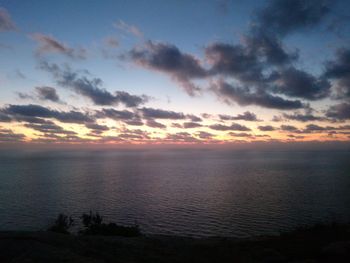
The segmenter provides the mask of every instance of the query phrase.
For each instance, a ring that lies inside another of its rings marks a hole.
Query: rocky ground
[[[216,238],[196,239],[180,237],[160,236],[143,236],[130,238],[122,237],[88,236],[67,235],[50,232],[0,232],[0,262],[124,262],[211,262],[350,262],[350,225],[316,226],[312,228],[296,230],[292,232],[273,237],[261,237],[243,240],[228,238]]]

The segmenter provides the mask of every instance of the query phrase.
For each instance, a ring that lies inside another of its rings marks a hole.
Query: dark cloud
[[[146,121],[146,125],[149,127],[156,128],[165,129],[166,127],[167,126],[163,124],[152,119],[150,119]]]
[[[110,130],[108,126],[105,125],[101,125],[96,123],[88,123],[90,124],[85,124],[86,128],[90,129],[90,132],[86,135],[94,137],[99,137],[106,131]]]
[[[183,128],[188,129],[202,127],[202,125],[196,122],[186,122],[184,123],[183,124]]]
[[[195,134],[201,139],[207,140],[210,139],[210,140],[213,139],[214,135],[215,136],[214,134],[202,131],[200,131]]]
[[[271,121],[276,122],[280,122],[284,121],[284,118],[282,116],[278,116],[274,115]]]
[[[125,129],[118,135],[118,137],[124,140],[131,141],[143,141],[145,140],[150,141],[151,139],[148,132],[138,129],[133,130]]]
[[[258,61],[258,57],[250,52],[246,48],[241,45],[233,45],[221,43],[216,43],[209,46],[205,49],[206,58],[211,65],[210,74],[219,74],[223,75],[232,76],[244,82],[252,83],[264,80],[263,79],[262,70],[262,64]]]
[[[215,124],[208,126],[211,129],[221,131],[250,131],[251,129],[245,126],[235,123],[234,123],[230,125],[216,124]]]
[[[133,112],[126,110],[117,110],[113,109],[109,108],[111,109],[103,109],[99,111],[96,112],[96,117],[99,118],[109,118],[115,120],[130,120],[135,118],[136,116]]]
[[[261,131],[274,131],[276,128],[270,125],[265,125],[267,126],[258,126],[258,129]]]
[[[145,118],[164,119],[171,119],[175,120],[184,119],[187,117],[182,113],[180,112],[168,111],[160,109],[148,108],[142,108],[138,110],[143,116]]]
[[[305,136],[299,135],[288,134],[287,136],[290,138],[295,139],[301,139],[305,138]]]
[[[231,104],[236,103],[243,106],[250,105],[256,105],[268,108],[278,109],[285,110],[299,109],[305,106],[298,100],[290,100],[280,97],[272,95],[261,90],[251,91],[249,88],[235,87],[223,81],[218,82],[213,84],[211,88],[218,97],[227,104]]]
[[[337,95],[339,99],[350,99],[350,49],[337,49],[336,56],[335,60],[330,61],[326,62],[325,67],[325,71],[324,75],[329,78],[336,81]]]
[[[192,114],[189,114],[185,116],[193,122],[200,122],[203,120],[201,118],[197,116]]]
[[[283,114],[283,116],[285,119],[297,121],[303,122],[314,121],[322,121],[326,119],[325,117],[317,116],[316,116],[311,113],[307,113],[303,114],[299,113],[295,113],[291,114]]]
[[[35,92],[31,93],[26,93],[18,92],[17,94],[20,99],[40,100],[46,101],[45,100],[56,102],[60,102],[60,99],[57,93],[55,88],[50,87],[46,86],[41,86],[43,87],[37,87],[35,88]]]
[[[0,31],[11,31],[16,30],[16,26],[12,20],[9,14],[6,9],[0,7]]]
[[[26,123],[24,126],[40,132],[46,134],[47,137],[49,133],[59,135],[57,134],[64,135],[73,135],[77,134],[73,131],[66,130],[61,127],[50,121],[46,121],[46,122],[41,124],[33,123]]]
[[[322,126],[315,124],[307,124],[304,129],[298,129],[297,127],[288,125],[282,125],[281,128],[282,131],[292,132],[300,134],[317,133],[335,133],[335,131],[344,131],[350,130],[350,125],[345,125],[336,127],[334,126]]]
[[[0,143],[13,142],[19,142],[24,140],[25,139],[25,135],[23,134],[15,133],[11,130],[10,129],[6,129],[0,128]]]
[[[200,142],[200,140],[194,137],[189,133],[185,132],[178,132],[180,133],[171,134],[167,134],[166,138],[165,139],[166,141],[177,142],[184,142],[193,143]]]
[[[173,123],[172,122],[171,127],[178,128],[182,128],[182,125],[178,123]]]
[[[326,112],[326,116],[330,118],[332,118],[336,120],[349,120],[350,118],[350,103],[339,103],[341,104],[334,105],[329,107],[329,108]]]
[[[254,137],[254,136],[248,133],[237,133],[232,132],[228,133],[230,136],[237,137],[246,137],[250,138]]]
[[[274,79],[275,79],[273,87],[274,91],[291,97],[296,97],[305,99],[310,100],[317,100],[322,99],[328,96],[330,92],[330,83],[325,79],[318,79],[306,72],[290,67],[288,68],[283,70],[279,72],[275,73]]]
[[[128,107],[136,107],[147,102],[149,99],[149,97],[145,95],[137,96],[139,95],[132,95],[127,92],[123,91],[116,91],[114,96],[115,100],[116,101],[123,104]]]
[[[144,95],[139,96],[130,94],[124,91],[117,91],[113,94],[106,90],[101,88],[103,81],[99,78],[89,78],[83,75],[81,76],[79,72],[73,71],[67,66],[63,69],[56,64],[50,64],[44,61],[40,63],[40,68],[51,73],[55,79],[58,85],[71,89],[78,94],[88,98],[92,101],[97,105],[116,105],[121,103],[128,107],[135,107],[145,103],[148,101],[148,97]]]
[[[35,98],[34,96],[26,93],[21,92],[17,92],[18,97],[23,100],[28,100],[26,99],[34,100]]]
[[[92,130],[107,131],[109,130],[109,127],[105,125],[101,125],[96,123],[89,123],[84,125],[86,126],[86,127]]]
[[[135,48],[128,52],[128,56],[133,62],[145,68],[162,72],[171,76],[173,80],[179,83],[190,96],[196,95],[201,90],[190,80],[194,78],[202,78],[207,75],[206,71],[202,67],[199,60],[190,54],[182,53],[176,46],[165,43],[156,43],[148,41],[144,47]]]
[[[36,87],[35,89],[37,93],[39,98],[43,100],[47,100],[55,102],[58,102],[60,99],[55,89],[55,88],[44,86],[40,87]]]
[[[126,125],[137,126],[143,126],[144,124],[142,120],[140,119],[133,119],[129,120],[125,120],[124,123],[128,124]]]
[[[322,133],[335,134],[336,132],[337,131],[350,130],[350,125],[345,125],[336,127],[334,126],[322,126],[314,124],[309,124],[300,132],[303,133]]]
[[[37,49],[36,54],[40,56],[47,53],[57,53],[62,54],[70,58],[75,59],[85,59],[86,57],[86,50],[82,48],[78,48],[76,49],[72,48],[65,44],[59,41],[53,37],[39,33],[36,33],[31,35],[32,39],[36,41],[39,45]]]
[[[304,30],[316,26],[324,19],[326,15],[330,13],[332,1],[324,0],[273,0],[268,2],[268,5],[257,12],[255,24],[256,30],[262,30],[274,35],[283,36],[300,30]]]
[[[297,127],[290,125],[281,125],[281,127],[280,127],[282,131],[295,132],[299,131]]]
[[[254,113],[247,111],[242,114],[239,114],[235,116],[225,115],[219,115],[219,117],[220,119],[225,121],[226,120],[236,120],[253,121],[259,121],[255,113]]]
[[[11,122],[12,120],[13,119],[9,116],[7,115],[9,114],[5,114],[0,111],[0,122]]]
[[[313,132],[317,131],[315,132],[324,131],[328,129],[329,128],[322,127],[318,125],[312,124],[308,124],[310,125],[307,125],[305,129],[302,131],[305,133]],[[331,127],[330,129],[332,129]]]
[[[296,61],[299,57],[298,50],[291,51],[287,51],[283,45],[281,40],[274,36],[265,34],[262,30],[250,35],[245,37],[244,39],[246,46],[245,48],[253,55],[257,57],[264,67],[276,65],[278,66],[291,63],[291,62]]]
[[[20,119],[28,117],[33,118],[50,118],[55,119],[62,122],[69,123],[80,123],[93,122],[93,118],[87,114],[81,112],[75,111],[68,111],[66,112],[54,110],[38,105],[28,104],[30,105],[9,105],[5,107],[0,109],[1,113],[5,114],[14,119]]]

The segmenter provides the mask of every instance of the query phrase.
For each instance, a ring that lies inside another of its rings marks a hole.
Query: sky
[[[304,0],[238,1],[223,0],[191,1],[180,0],[168,1],[67,1],[32,1],[0,0],[0,145],[123,145],[231,145],[236,143],[337,142],[345,143],[350,141],[350,30],[349,1]]]

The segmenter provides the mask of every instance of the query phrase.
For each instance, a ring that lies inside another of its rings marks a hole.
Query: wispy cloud
[[[36,52],[37,56],[41,56],[45,54],[54,53],[62,54],[70,58],[75,59],[86,59],[87,53],[87,51],[83,48],[72,48],[70,47],[66,44],[58,40],[51,36],[39,33],[35,33],[30,35],[32,39],[36,41],[38,45]]]
[[[0,31],[12,31],[17,29],[16,25],[15,24],[12,20],[10,15],[7,11],[6,9],[0,7]]]
[[[144,34],[143,33],[138,27],[134,25],[128,24],[122,20],[120,20],[113,24],[115,28],[116,28],[129,34],[131,34],[137,37],[142,38]]]

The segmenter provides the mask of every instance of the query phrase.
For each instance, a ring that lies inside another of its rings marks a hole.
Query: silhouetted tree
[[[64,214],[60,213],[56,219],[53,225],[48,228],[49,231],[66,234],[69,234],[69,229],[74,225],[74,221],[72,217]]]

